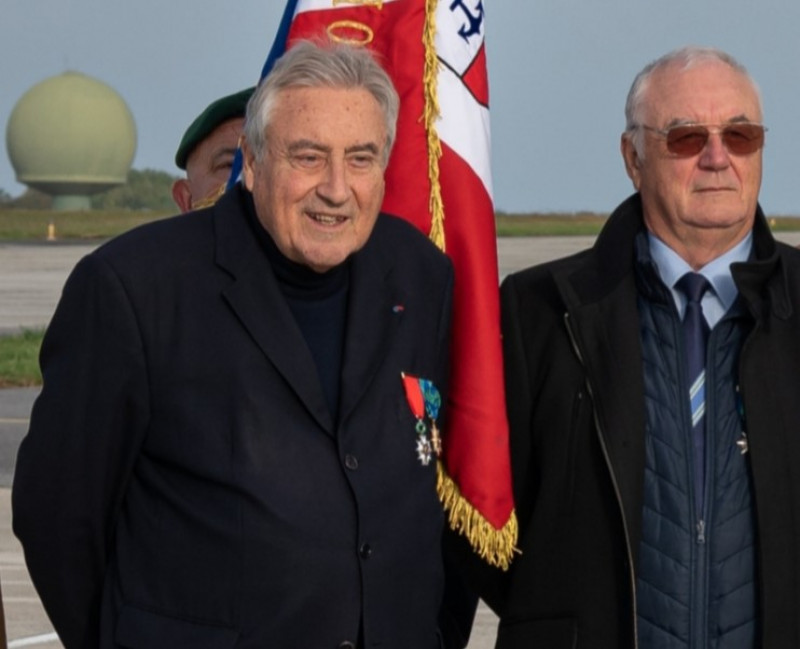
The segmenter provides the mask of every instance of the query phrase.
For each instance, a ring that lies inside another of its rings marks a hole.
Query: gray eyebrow
[[[331,148],[312,140],[303,139],[290,143],[287,150],[291,153],[304,149],[309,149],[329,153],[331,152]],[[368,152],[378,156],[380,152],[378,145],[372,142],[366,142],[353,145],[345,149],[345,154],[349,154],[359,152]]]
[[[330,148],[312,140],[303,139],[292,142],[288,145],[287,150],[291,153],[303,149],[310,149],[329,153],[331,149]]]
[[[354,145],[345,149],[346,154],[358,152],[368,152],[378,156],[380,152],[379,148],[376,143],[368,142],[366,143]]]

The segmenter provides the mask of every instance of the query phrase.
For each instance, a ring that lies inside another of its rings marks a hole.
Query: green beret
[[[252,87],[213,101],[194,121],[193,121],[184,134],[175,155],[175,163],[181,169],[185,170],[188,156],[197,145],[222,123],[232,118],[244,116],[247,103],[256,88]]]

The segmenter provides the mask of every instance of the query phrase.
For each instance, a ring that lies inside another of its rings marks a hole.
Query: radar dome
[[[54,209],[89,209],[89,195],[125,183],[136,148],[136,129],[130,110],[118,93],[106,84],[80,73],[70,71],[47,79],[33,86],[18,101],[9,118],[6,133],[7,151],[18,181],[53,196]]]

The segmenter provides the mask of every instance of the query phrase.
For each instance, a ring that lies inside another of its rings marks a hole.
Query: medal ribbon
[[[413,414],[418,420],[423,418],[425,414],[425,401],[419,380],[415,377],[402,373],[401,375],[408,404]]]

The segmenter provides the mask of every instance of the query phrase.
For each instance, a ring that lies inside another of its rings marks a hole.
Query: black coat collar
[[[223,292],[223,296],[260,348],[291,386],[321,427],[333,435],[335,431],[310,351],[282,294],[269,261],[247,218],[249,192],[238,185],[225,194],[212,209],[216,244],[216,262],[233,278],[230,286]],[[402,304],[405,300],[400,283],[395,280],[394,256],[382,223],[386,217],[380,215],[366,245],[352,257],[347,321],[340,396],[339,423],[343,425],[371,383],[395,339],[395,331],[402,321],[392,311],[392,304]]]
[[[570,259],[581,261],[573,265],[572,271],[561,275],[562,279],[559,286],[567,303],[574,306],[598,300],[611,293],[631,272],[637,259],[635,238],[645,230],[639,193],[628,198],[612,213],[592,249],[586,253]],[[734,264],[732,268],[737,287],[753,315],[757,317],[764,314],[764,309],[770,309],[778,318],[785,319],[791,315],[793,308],[788,296],[788,285],[779,245],[775,240],[760,206],[758,205],[753,228],[753,260],[743,263]]]

